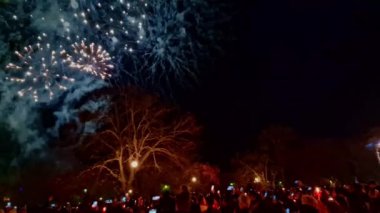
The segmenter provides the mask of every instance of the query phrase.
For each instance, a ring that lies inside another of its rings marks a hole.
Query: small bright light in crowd
[[[315,191],[316,193],[320,193],[321,192],[321,188],[319,187],[315,187]]]
[[[138,166],[138,161],[134,160],[133,160],[130,165],[131,165],[132,168],[137,168]]]
[[[170,186],[166,184],[162,186],[162,191],[170,191]]]
[[[99,202],[95,201],[93,202],[91,207],[93,208],[97,208],[98,204],[98,203]]]
[[[321,198],[322,192],[320,187],[315,187],[314,194],[314,195],[319,201]]]
[[[128,191],[129,194],[132,194],[133,192],[132,188],[131,190],[130,188]]]
[[[83,191],[85,193],[87,193],[88,189],[87,191],[87,188],[84,188]]]
[[[102,212],[106,212],[107,210],[107,208],[105,207],[103,207]]]
[[[192,177],[191,180],[193,183],[197,182],[197,178],[196,177]]]
[[[254,178],[254,183],[260,183],[261,182],[261,178],[257,176],[257,177]]]
[[[104,199],[101,197],[99,197],[99,200],[102,201]]]

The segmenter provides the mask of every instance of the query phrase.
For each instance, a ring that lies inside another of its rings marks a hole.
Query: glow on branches
[[[52,49],[50,44],[42,45],[38,43],[34,45],[25,46],[22,51],[15,51],[15,53],[18,58],[17,62],[7,64],[5,68],[11,71],[9,76],[4,79],[19,84],[21,88],[18,92],[19,97],[27,96],[31,98],[36,102],[42,102],[52,100],[57,92],[67,90],[67,84],[75,81],[75,79],[69,77],[64,74],[62,74],[60,65],[60,57],[55,50]]]
[[[84,41],[80,43],[74,43],[72,46],[74,50],[73,55],[67,54],[64,52],[61,54],[66,55],[65,63],[67,63],[70,68],[83,72],[89,73],[92,75],[101,77],[103,79],[111,77],[110,71],[114,68],[113,64],[111,62],[111,58],[108,52],[102,48],[102,46],[91,43],[90,45],[86,45]]]

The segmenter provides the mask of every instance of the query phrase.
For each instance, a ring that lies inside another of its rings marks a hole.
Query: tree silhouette
[[[91,166],[82,173],[97,171],[101,174],[105,174],[111,177],[119,183],[122,191],[125,192],[133,186],[135,179],[137,173],[146,169],[160,171],[166,167],[174,165],[178,168],[182,168],[186,165],[190,151],[195,147],[195,139],[199,129],[196,124],[194,117],[189,114],[183,114],[175,108],[166,105],[159,101],[158,97],[144,94],[141,90],[129,88],[117,96],[112,98],[112,103],[107,113],[92,120],[99,126],[99,130],[95,133],[85,137],[81,151],[85,151],[90,157],[85,160]]]

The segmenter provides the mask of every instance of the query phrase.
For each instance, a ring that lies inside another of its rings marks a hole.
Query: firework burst
[[[110,52],[116,52],[120,54],[130,53],[141,48],[141,44],[143,44],[146,32],[145,28],[146,24],[146,16],[145,11],[149,5],[143,0],[132,0],[127,2],[123,0],[98,0],[92,1],[84,0],[79,2],[73,1],[69,10],[67,10],[71,18],[62,16],[60,19],[61,25],[64,26],[64,31],[72,34],[71,36],[67,36],[66,40],[71,40],[76,32],[83,32],[89,41],[96,41],[96,43],[103,45],[105,49]]]
[[[18,92],[19,97],[30,97],[36,102],[44,102],[52,100],[57,93],[67,90],[67,85],[75,81],[75,79],[63,74],[62,65],[58,51],[52,49],[50,44],[48,43],[44,45],[38,43],[34,45],[25,46],[22,51],[15,51],[15,55],[19,58],[16,63],[10,63],[6,65],[6,69],[10,71],[8,76],[5,79],[11,82],[19,84],[21,88]]]
[[[110,71],[114,68],[113,64],[111,62],[111,58],[108,52],[102,48],[102,46],[91,43],[90,45],[86,45],[84,41],[81,41],[81,43],[75,43],[72,45],[73,49],[73,54],[67,54],[64,50],[61,54],[64,59],[64,63],[68,64],[69,68],[83,72],[89,73],[92,75],[100,77],[104,79],[111,77]]]
[[[48,1],[36,0],[33,8],[26,16],[30,22],[30,32],[42,33],[42,36],[29,36],[29,38],[42,42],[49,39],[54,46],[61,45],[68,51],[61,52],[63,48],[57,52],[63,61],[65,71],[80,71],[74,73],[87,73],[105,79],[117,74],[140,85],[159,89],[166,88],[170,91],[174,83],[186,87],[196,82],[200,71],[208,61],[218,50],[218,32],[215,24],[220,18],[219,12],[208,1],[200,0],[183,0],[179,1],[159,0],[56,0]],[[23,7],[30,3],[19,1]],[[16,16],[11,20],[18,22],[20,18]],[[40,65],[31,63],[33,67],[43,66],[38,61]],[[24,92],[33,89],[29,87],[23,90]],[[17,69],[18,64],[12,68]],[[17,82],[17,76],[13,80]],[[20,84],[22,79],[18,79]]]
[[[200,62],[205,62],[205,59],[210,59],[215,47],[218,47],[218,33],[215,27],[216,20],[220,19],[217,5],[211,5],[209,1],[199,0],[166,1],[154,0],[150,2],[149,12],[147,14],[148,24],[145,40],[147,50],[143,56],[146,68],[151,79],[159,79],[163,77],[169,85],[172,78],[181,82],[185,79],[192,81],[197,81]]]

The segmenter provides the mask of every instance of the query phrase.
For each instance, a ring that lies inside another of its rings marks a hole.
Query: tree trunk
[[[129,175],[128,184],[128,189],[132,189],[133,188],[133,184],[135,176],[136,170],[132,169],[131,170]]]
[[[272,172],[272,188],[275,189],[276,185],[276,176],[275,172]]]
[[[120,176],[119,180],[121,185],[122,192],[125,193],[127,192],[127,181],[125,175],[123,160],[122,154],[121,156],[120,154],[118,162],[119,164]]]
[[[120,180],[121,188],[123,194],[127,192],[127,183],[125,179],[124,180],[122,179]]]

